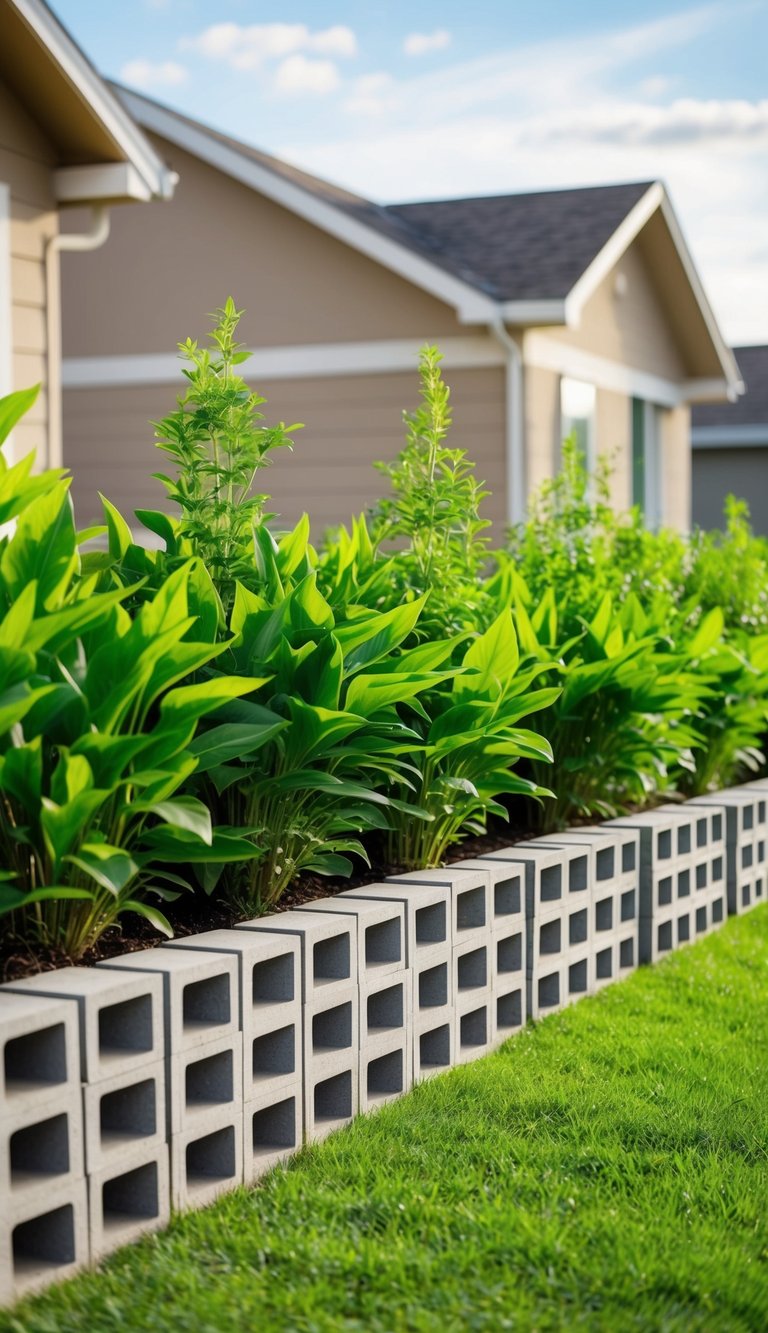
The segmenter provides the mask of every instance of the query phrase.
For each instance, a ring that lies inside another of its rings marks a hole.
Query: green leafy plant
[[[274,449],[291,445],[290,434],[299,426],[262,426],[263,416],[258,410],[265,398],[250,390],[236,369],[250,354],[235,338],[241,313],[230,298],[212,317],[217,321],[210,336],[211,348],[202,348],[191,338],[179,344],[180,355],[190,364],[183,372],[190,384],[174,411],[156,424],[156,443],[177,466],[176,477],[158,474],[168,494],[181,510],[181,520],[175,530],[176,540],[187,537],[213,578],[225,607],[231,606],[237,579],[249,586],[257,572],[253,541],[253,530],[263,522],[266,495],[252,493],[255,480]]]

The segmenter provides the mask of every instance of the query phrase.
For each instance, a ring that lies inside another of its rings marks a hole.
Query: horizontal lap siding
[[[694,524],[706,528],[722,528],[724,503],[727,495],[731,493],[748,502],[753,526],[758,533],[768,537],[768,447],[737,448],[731,445],[720,448],[695,449],[693,453],[692,480],[692,507]]]
[[[0,179],[9,185],[11,196],[11,229],[12,374],[14,387],[18,389],[45,382],[47,377],[46,348],[45,248],[47,240],[58,231],[58,219],[51,191],[52,153],[50,146],[22,107],[4,86],[0,85]],[[17,456],[44,445],[47,432],[47,399],[43,388],[34,407],[14,431],[14,449]]]
[[[415,371],[406,373],[307,379],[257,386],[266,396],[265,423],[304,421],[304,429],[296,433],[294,452],[278,451],[274,463],[256,484],[271,494],[281,525],[294,523],[306,509],[310,515],[316,537],[330,524],[349,521],[350,516],[368,508],[387,488],[386,480],[372,467],[375,460],[392,460],[404,443],[403,409],[417,406],[418,383]],[[150,422],[174,408],[175,385],[151,387],[64,391],[65,462],[75,474],[73,490],[79,523],[84,524],[99,516],[97,492],[102,490],[129,518],[136,507],[163,508],[164,492],[151,473],[164,470],[165,457],[154,447]],[[505,487],[504,444],[504,371],[495,369],[449,372],[454,419],[450,443],[466,450],[477,465],[477,475],[494,494],[484,506],[487,517],[503,522]]]

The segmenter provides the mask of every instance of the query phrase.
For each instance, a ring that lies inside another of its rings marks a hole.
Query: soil
[[[347,878],[331,879],[313,874],[302,874],[270,911],[287,911],[320,898],[330,897],[346,889],[379,882],[389,875],[401,872],[405,867],[384,863],[374,847],[368,847],[371,864]],[[243,917],[219,897],[208,899],[198,894],[193,897],[178,900],[167,913],[176,938],[236,925]],[[143,918],[126,913],[119,924],[107,929],[95,948],[78,960],[80,965],[89,966],[118,955],[156,947],[167,941]],[[5,982],[68,965],[72,961],[60,951],[41,951],[38,947],[26,946],[19,940],[0,941],[0,979]],[[449,850],[446,864],[500,849],[536,835],[536,831],[529,828],[512,828],[500,820],[494,820],[485,835],[466,839]]]

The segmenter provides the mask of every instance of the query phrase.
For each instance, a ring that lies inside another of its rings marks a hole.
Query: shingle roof
[[[752,345],[732,348],[745,386],[745,393],[732,403],[698,404],[692,408],[692,427],[768,425],[768,345]]]
[[[496,300],[563,299],[630,211],[653,182],[579,188],[497,196],[381,205],[337,186],[165,106],[162,111],[263,167],[434,263]],[[156,106],[156,102],[130,90],[130,96]],[[112,85],[118,94],[124,91],[119,85]]]

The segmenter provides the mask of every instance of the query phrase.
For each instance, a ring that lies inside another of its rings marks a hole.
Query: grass
[[[519,1035],[499,1053],[429,1083],[272,1174],[260,1189],[238,1191],[208,1210],[177,1218],[166,1232],[120,1252],[103,1267],[0,1315],[0,1329],[23,1333],[162,1331],[277,1330],[441,1330],[555,1329],[761,1331],[768,1327],[768,911],[761,908],[698,945]]]

